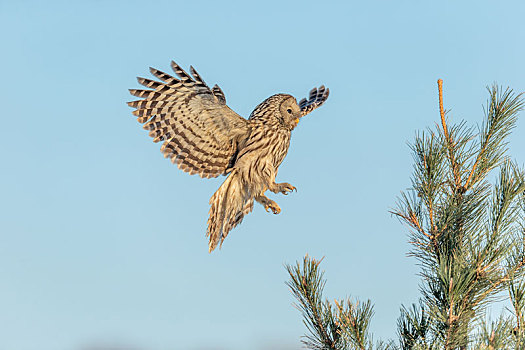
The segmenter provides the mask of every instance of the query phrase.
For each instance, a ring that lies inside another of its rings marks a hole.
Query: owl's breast
[[[291,135],[290,130],[281,130],[275,133],[276,138],[274,146],[269,154],[271,154],[273,158],[273,166],[277,169],[283,161],[287,154],[290,145]]]
[[[252,132],[239,151],[234,167],[241,173],[248,183],[266,183],[275,177],[278,168],[286,156],[290,142],[291,132],[277,125],[273,125],[257,121],[252,124]]]

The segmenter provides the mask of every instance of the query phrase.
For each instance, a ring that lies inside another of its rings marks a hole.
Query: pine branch
[[[359,301],[353,303],[349,298],[345,302],[341,303],[336,301],[336,304],[339,311],[338,314],[338,318],[341,331],[347,336],[353,346],[357,349],[364,350],[371,347],[368,330],[370,321],[373,315],[373,307],[369,299],[366,303],[359,303]]]
[[[324,272],[319,270],[319,265],[321,261],[305,256],[302,263],[297,262],[295,266],[286,265],[286,269],[290,276],[290,280],[286,283],[290,288],[294,296],[299,303],[295,305],[301,312],[303,316],[303,320],[310,334],[304,336],[303,342],[309,349],[329,349],[338,350],[346,348],[346,341],[341,335],[340,328],[338,324],[338,320],[330,303],[322,300],[322,295],[326,281],[323,278]]]
[[[482,323],[479,333],[477,336],[477,342],[474,347],[474,349],[485,350],[510,349],[512,344],[511,333],[512,328],[509,319],[502,315],[495,321]]]
[[[480,149],[464,186],[466,190],[481,177],[499,164],[506,150],[506,144],[505,140],[515,126],[518,112],[523,109],[523,105],[522,94],[515,95],[512,90],[507,88],[504,92],[497,85],[493,85],[491,88],[487,88],[490,94],[490,98],[487,103],[486,114],[487,121],[484,123],[480,137]]]
[[[423,282],[421,292],[433,339],[445,349],[467,349],[475,322],[483,311],[516,276],[523,274],[525,259],[525,233],[520,241],[513,238],[517,229],[518,210],[517,201],[523,195],[525,182],[523,174],[515,165],[505,161],[506,140],[515,124],[516,117],[523,104],[521,95],[515,95],[508,89],[501,94],[496,86],[491,89],[485,120],[477,142],[471,130],[462,123],[455,125],[446,120],[443,105],[442,79],[438,83],[440,117],[441,123],[436,136],[432,131],[418,134],[411,147],[414,157],[414,170],[411,189],[399,197],[397,209],[391,212],[411,228],[411,254],[421,262]],[[404,319],[405,344],[417,338],[408,327],[406,310],[402,315]],[[488,180],[489,172],[499,165],[501,169],[497,184],[491,185]]]
[[[327,300],[322,300],[324,287],[326,282],[323,277],[324,273],[318,268],[321,261],[305,256],[302,263],[297,262],[295,266],[285,265],[291,279],[287,283],[298,303],[296,307],[301,311],[304,323],[307,327],[309,334],[304,336],[303,344],[310,349],[322,349],[347,350],[354,349],[365,350],[373,349],[372,337],[369,333],[369,326],[373,311],[373,307],[370,301],[363,303],[353,302],[348,298],[344,300],[336,300],[333,305]],[[390,349],[391,344],[378,342],[377,349]]]
[[[398,335],[400,340],[400,344],[401,350],[411,350],[418,347],[430,350],[434,348],[434,342],[431,335],[431,321],[426,313],[424,304],[420,301],[419,305],[413,304],[412,305],[411,309],[407,309],[403,306],[400,310],[401,314],[397,322]]]
[[[446,113],[443,107],[443,80],[438,78],[438,83],[439,105],[441,122],[443,130],[445,140],[445,144],[448,152],[448,157],[451,166],[454,183],[455,192],[462,192],[461,179],[456,153],[456,143],[451,135],[448,130],[447,124],[445,118]]]

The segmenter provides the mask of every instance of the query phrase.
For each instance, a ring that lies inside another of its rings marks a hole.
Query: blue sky
[[[3,160],[0,188],[0,349],[27,350],[63,350],[110,344],[149,349],[299,349],[304,327],[286,285],[285,263],[293,263],[306,253],[321,259],[328,281],[325,295],[331,299],[350,295],[363,299],[370,298],[375,305],[374,334],[384,339],[394,337],[399,307],[418,298],[416,261],[407,257],[406,229],[388,213],[400,191],[408,187],[412,164],[407,144],[419,130],[438,122],[436,79],[444,78],[445,104],[455,120],[480,121],[487,94],[484,87],[494,82],[525,92],[524,2],[446,1],[325,2],[293,1],[235,2],[117,1],[61,2],[0,1],[2,127],[0,131],[0,156]],[[246,117],[257,104],[274,93],[285,92],[302,99],[312,87],[324,84],[332,91],[326,104],[301,121],[294,133],[289,154],[280,169],[278,179],[295,185],[299,191],[286,197],[271,195],[283,209],[280,215],[267,214],[260,205],[229,235],[221,250],[208,255],[205,234],[209,198],[224,178],[205,180],[183,173],[167,162],[130,113],[128,88],[138,88],[135,76],[148,76],[149,65],[167,71],[171,58],[186,68],[193,65],[210,86],[219,83],[231,108]],[[510,152],[522,165],[525,161],[525,120],[521,118],[511,139]]]

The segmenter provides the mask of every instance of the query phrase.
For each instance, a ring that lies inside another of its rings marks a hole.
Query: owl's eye
[[[292,114],[292,110],[291,109],[287,109],[287,112],[290,114]]]

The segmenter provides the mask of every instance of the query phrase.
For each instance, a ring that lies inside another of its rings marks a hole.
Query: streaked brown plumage
[[[295,98],[286,94],[277,94],[268,98],[256,107],[247,121],[227,106],[224,92],[216,85],[210,89],[193,67],[189,67],[191,76],[173,61],[171,65],[178,78],[150,67],[150,72],[161,81],[139,78],[139,82],[150,90],[130,90],[130,94],[143,99],[127,103],[136,109],[133,113],[155,142],[163,141],[161,152],[182,170],[206,178],[229,175],[211,198],[207,234],[210,252],[223,242],[231,229],[238,225],[253,208],[254,199],[276,215],[281,210],[277,204],[263,194],[268,190],[277,193],[287,194],[296,188],[287,183],[274,183],[278,168],[286,156],[290,142],[291,132],[297,125],[299,119],[324,103],[330,92],[323,86],[311,90],[308,99],[303,99],[297,104]]]

